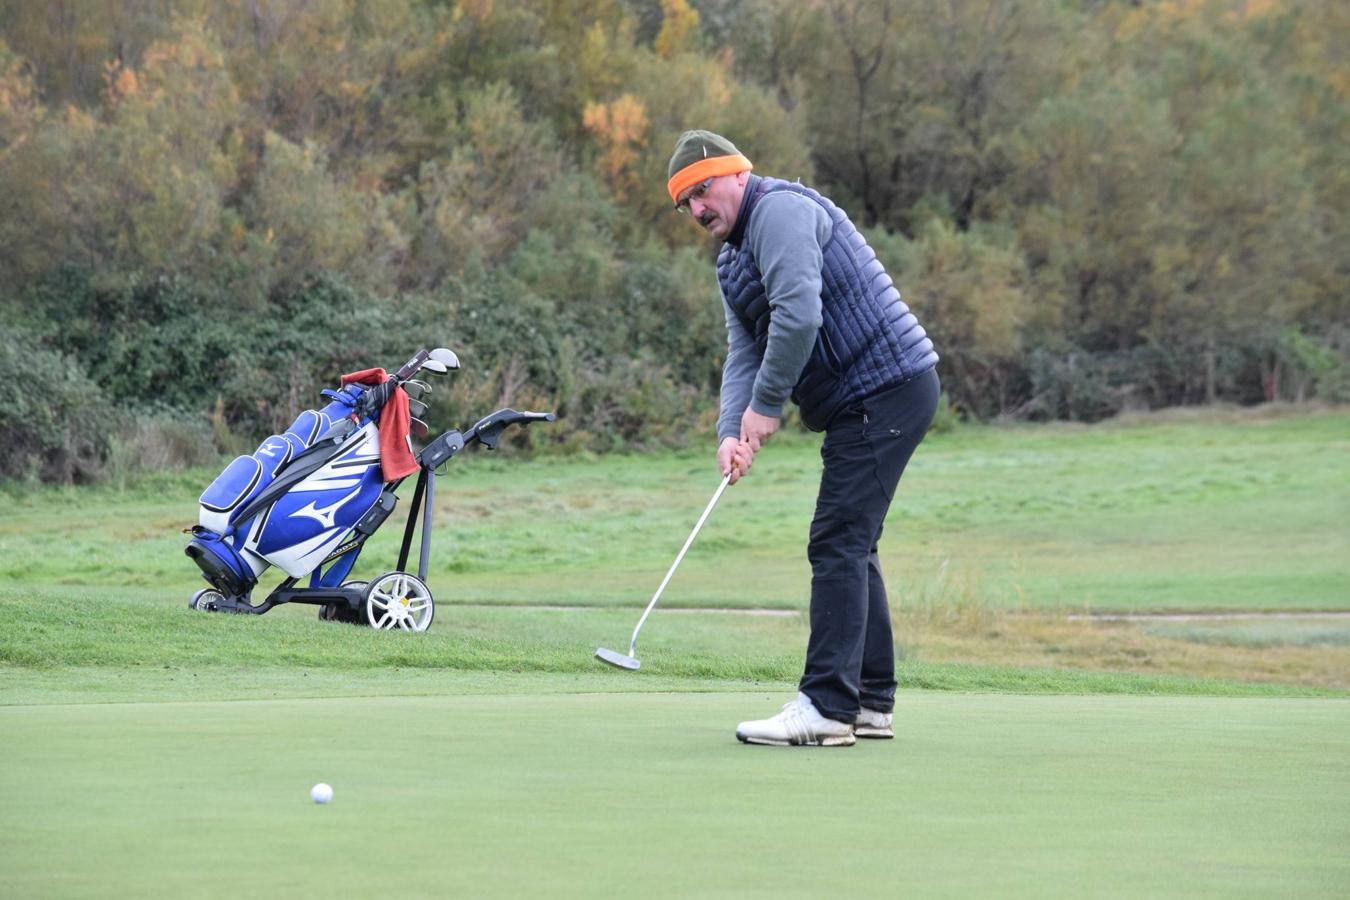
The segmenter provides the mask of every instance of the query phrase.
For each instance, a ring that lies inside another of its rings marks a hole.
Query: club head
[[[639,670],[641,663],[638,659],[604,648],[598,648],[595,652],[595,657],[606,663],[616,667],[628,670]]]
[[[402,382],[402,386],[411,399],[419,399],[423,396],[432,393],[430,385],[423,381],[412,379]]]
[[[410,417],[410,430],[420,439],[425,439],[429,433],[429,429],[426,423],[415,417]]]
[[[419,370],[430,372],[437,374],[444,374],[449,370],[444,363],[431,359],[424,361]]]
[[[422,418],[426,414],[427,405],[423,402],[415,398],[409,397],[409,409],[411,415],[418,418]]]
[[[446,348],[437,348],[430,351],[429,355],[429,359],[437,362],[449,369],[453,370],[461,368],[457,355],[452,351]]]

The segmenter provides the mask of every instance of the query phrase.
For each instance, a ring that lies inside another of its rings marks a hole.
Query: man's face
[[[683,203],[686,199],[689,213],[711,236],[719,240],[725,240],[735,226],[744,192],[749,176],[748,171],[732,175],[718,176],[706,181],[706,189],[703,182],[688,189],[680,199]]]

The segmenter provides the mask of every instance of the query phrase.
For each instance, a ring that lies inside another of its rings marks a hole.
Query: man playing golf
[[[742,722],[735,733],[741,741],[754,744],[848,746],[858,737],[893,738],[891,723],[896,684],[891,623],[877,551],[883,523],[902,472],[933,418],[939,395],[934,346],[849,216],[827,199],[804,185],[751,174],[752,163],[726,138],[705,130],[681,134],[668,167],[668,192],[677,207],[723,243],[715,266],[725,310],[728,346],[721,387],[717,460],[722,474],[734,481],[746,474],[762,445],[779,427],[785,401],[796,401],[805,426],[826,432],[821,452],[824,466],[807,550],[812,570],[809,645],[798,697],[771,719]]]

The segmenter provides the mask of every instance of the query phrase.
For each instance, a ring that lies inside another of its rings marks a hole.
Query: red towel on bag
[[[383,479],[386,483],[396,481],[416,471],[419,467],[411,449],[409,397],[401,387],[395,387],[380,414],[379,428]],[[341,386],[354,383],[366,385],[379,385],[389,380],[389,376],[383,368],[372,368],[341,376]]]

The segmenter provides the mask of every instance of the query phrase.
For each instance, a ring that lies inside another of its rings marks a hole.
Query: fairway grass
[[[0,707],[0,834],[0,897],[406,896],[559,897],[863,896],[1343,896],[1350,888],[1350,706],[1339,700],[1003,696],[902,692],[897,701],[897,739],[832,750],[742,747],[731,736],[736,720],[774,713],[783,695],[761,691],[717,694],[508,694],[225,702]],[[336,788],[331,806],[312,805],[308,788],[320,780]]]
[[[1050,611],[1350,610],[1350,465],[1350,411],[1264,409],[1166,414],[1097,425],[970,427],[930,436],[917,452],[897,494],[879,550],[895,606],[925,608],[970,605]],[[535,605],[640,606],[648,600],[718,482],[711,454],[685,451],[595,458],[525,460],[470,453],[450,465],[437,493],[437,523],[429,580],[438,599],[450,602]],[[198,471],[150,477],[131,487],[16,492],[0,513],[0,584],[98,590],[107,588],[174,589],[185,600],[202,583],[184,554],[182,529],[196,520],[196,497],[218,472]],[[818,436],[784,434],[763,450],[750,477],[727,493],[673,580],[665,603],[686,606],[805,608],[810,574],[803,550],[820,470]],[[364,552],[358,571],[369,578],[396,560],[404,504]]]

